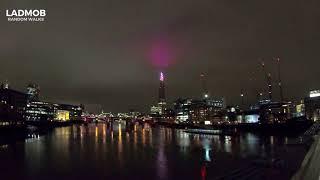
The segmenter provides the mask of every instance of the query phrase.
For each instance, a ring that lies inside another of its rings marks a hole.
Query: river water
[[[289,147],[284,145],[291,138],[272,136],[264,136],[247,133],[236,136],[206,135],[190,134],[181,130],[166,128],[152,128],[147,125],[135,125],[131,131],[126,131],[124,124],[115,123],[111,129],[105,124],[78,125],[56,128],[44,135],[30,134],[28,139],[0,146],[0,166],[1,172],[0,179],[107,179],[201,179],[205,177],[212,179],[225,175],[237,169],[252,163],[254,160],[266,158],[282,158],[286,164],[286,169],[276,170],[282,175],[272,176],[286,179],[290,177],[303,158],[307,150],[303,147]]]

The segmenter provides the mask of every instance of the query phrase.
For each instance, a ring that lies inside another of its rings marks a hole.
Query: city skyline
[[[241,90],[239,96],[240,97],[236,103],[226,103],[226,105],[237,106],[241,106],[245,105],[244,109],[256,104],[260,100],[268,100],[271,98],[271,101],[280,102],[281,97],[279,91],[279,86],[276,82],[272,82],[273,90],[269,91],[268,87],[271,85],[268,83],[264,87],[255,89],[257,91],[250,94],[247,94],[251,92]],[[225,102],[225,96],[214,96],[210,95],[210,91],[204,89],[200,87],[199,90],[199,94],[192,96],[184,96],[170,97],[171,101],[167,103],[167,107],[171,107],[175,100],[183,98],[200,99],[206,98],[213,99],[219,99],[223,98]],[[166,103],[166,94],[164,84],[166,80],[164,73],[160,71],[160,75],[158,81],[160,81],[160,86],[158,90],[158,98],[154,97],[153,98],[158,99],[158,104],[163,102]],[[76,104],[83,105],[87,105],[90,107],[85,111],[90,112],[95,112],[95,113],[103,111],[108,112],[101,104],[85,104],[76,102]],[[108,111],[111,112],[127,112],[132,110],[136,111],[140,111],[148,114],[150,104],[144,104],[144,109],[137,109],[137,107],[130,107],[123,111]],[[311,95],[307,93],[320,91],[318,90],[312,89],[303,96],[297,98],[299,99],[286,98],[283,100],[288,102],[295,101],[301,101],[305,98],[311,96]],[[30,84],[38,87],[39,92],[39,100],[43,101],[47,101],[49,99],[56,99],[53,97],[48,98],[44,96],[40,96],[40,86],[37,84]],[[4,80],[2,84],[4,88],[14,89],[16,88],[12,87],[8,80]],[[29,90],[30,83],[23,89],[18,89],[22,92],[28,94]],[[72,101],[61,100],[57,102],[64,103],[70,102]],[[204,78],[204,73],[200,74],[200,78]],[[271,92],[276,97],[269,97]],[[200,79],[200,81],[203,86],[203,79]],[[251,101],[250,103],[249,99],[255,99]],[[230,102],[235,102],[234,100]],[[270,73],[267,75],[270,76]],[[154,102],[155,105],[157,102]],[[259,94],[254,94],[257,93]]]
[[[320,85],[315,77],[319,74],[319,54],[316,46],[320,42],[316,35],[320,27],[317,21],[317,2],[300,3],[296,1],[243,2],[234,4],[216,1],[204,1],[195,5],[191,1],[159,2],[128,3],[112,2],[98,2],[91,4],[89,9],[86,3],[72,1],[62,3],[65,8],[73,9],[73,5],[77,2],[77,8],[72,11],[61,10],[62,4],[55,2],[36,4],[20,4],[20,8],[43,8],[47,10],[46,22],[37,23],[17,23],[7,22],[4,18],[4,9],[16,8],[17,1],[2,1],[0,12],[0,32],[3,36],[0,45],[0,57],[2,64],[0,68],[0,81],[8,80],[12,88],[25,91],[27,85],[30,81],[39,85],[41,89],[41,95],[45,100],[87,105],[101,108],[107,111],[121,112],[133,108],[148,112],[149,106],[157,102],[159,72],[163,71],[166,75],[166,97],[169,103],[179,97],[201,97],[201,87],[200,74],[205,72],[207,88],[211,96],[224,96],[229,104],[241,104],[240,91],[248,92],[249,102],[253,102],[255,88],[263,88],[266,92],[264,74],[260,66],[261,57],[272,75],[274,99],[279,99],[277,84],[277,66],[273,58],[280,57],[282,65],[282,79],[284,99],[297,99],[307,96],[309,90],[319,89]]]

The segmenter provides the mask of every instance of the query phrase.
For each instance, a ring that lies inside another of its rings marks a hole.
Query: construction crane
[[[281,78],[281,74],[280,69],[281,71],[280,64],[280,58],[278,57],[276,58],[275,58],[277,62],[278,68],[278,82],[280,97],[280,101],[282,104],[283,100],[283,94],[282,85]]]
[[[263,73],[264,72],[267,84],[268,94],[269,100],[272,101],[272,88],[271,73],[267,73],[265,66],[265,64],[262,60],[261,64],[263,69]]]
[[[242,88],[240,94],[241,100],[241,104],[243,108],[244,105],[244,92]]]
[[[249,74],[249,78],[250,84],[254,84],[256,85],[253,89],[254,93],[255,93],[257,102],[258,102],[263,99],[261,98],[263,94],[261,89],[257,87],[257,80],[256,77],[257,77],[255,73],[253,72]]]
[[[202,72],[200,76],[202,88],[202,95],[203,97],[201,98],[207,99],[209,96],[207,88],[206,79],[206,75],[203,73]]]

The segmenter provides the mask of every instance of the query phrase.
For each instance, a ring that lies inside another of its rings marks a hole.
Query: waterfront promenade
[[[318,134],[314,136],[314,141],[308,152],[303,161],[300,168],[294,176],[293,176],[292,180],[320,180],[320,136],[319,138],[320,134],[319,132]]]

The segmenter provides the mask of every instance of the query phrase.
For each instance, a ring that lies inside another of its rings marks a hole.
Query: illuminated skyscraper
[[[164,75],[161,71],[160,73],[160,76],[159,81],[160,79],[159,93],[158,106],[160,110],[161,108],[161,111],[159,113],[160,115],[164,113],[166,109],[166,104],[165,89],[164,79]]]
[[[161,71],[160,73],[160,79],[159,94],[159,102],[158,100],[159,105],[164,105],[166,104],[165,89],[164,79],[164,75]]]
[[[165,91],[164,76],[163,72],[160,72],[160,76],[159,78],[160,82],[158,96],[158,104],[156,106],[152,106],[151,109],[151,114],[154,114],[163,115],[166,109],[166,102]]]

